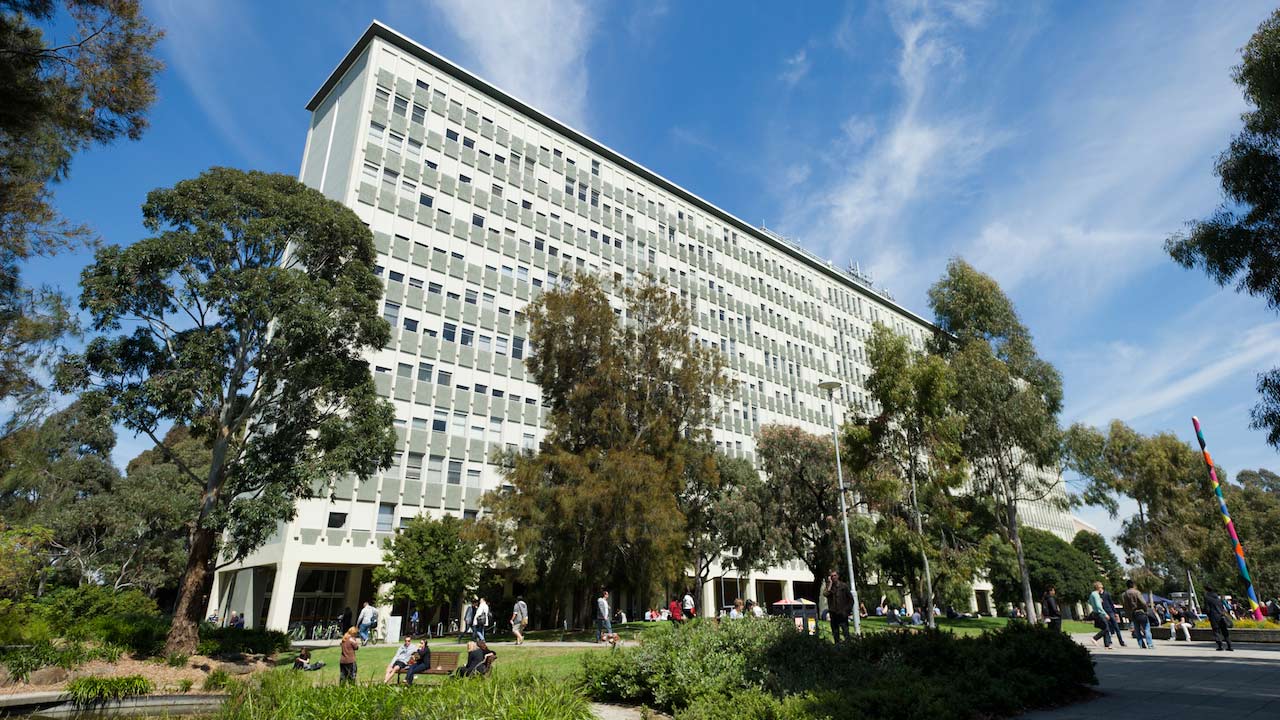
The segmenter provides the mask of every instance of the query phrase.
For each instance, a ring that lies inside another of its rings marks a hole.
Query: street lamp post
[[[848,511],[844,486],[837,428],[834,410],[834,390],[840,387],[840,383],[834,380],[830,380],[819,384],[819,387],[827,391],[830,405],[833,442],[835,448],[837,467],[837,474],[841,508],[841,514],[848,573],[847,577],[853,598],[852,614],[854,622],[854,631],[856,635],[861,635],[860,608],[853,566],[851,546],[848,523]]]

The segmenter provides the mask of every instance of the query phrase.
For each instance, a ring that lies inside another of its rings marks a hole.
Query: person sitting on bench
[[[407,685],[412,685],[416,674],[429,672],[431,668],[431,653],[427,643],[427,639],[424,637],[421,643],[413,652],[410,657],[409,664],[405,670],[405,680]]]
[[[394,675],[401,669],[406,668],[410,665],[410,659],[415,650],[412,644],[412,636],[406,635],[402,644],[397,650],[392,660],[387,667],[385,674],[384,681],[389,683]]]
[[[458,674],[465,677],[470,676],[487,674],[496,658],[496,653],[488,648],[487,644],[483,641],[477,641],[467,643],[467,658],[466,665],[458,670]]]

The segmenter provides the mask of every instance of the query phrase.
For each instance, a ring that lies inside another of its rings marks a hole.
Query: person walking
[[[696,608],[695,603],[690,591],[687,588],[682,600],[682,609],[684,617],[691,619],[696,618]]]
[[[668,619],[673,622],[680,623],[684,620],[682,605],[679,599],[673,597],[668,604]]]
[[[596,602],[596,621],[597,631],[596,642],[601,643],[606,633],[612,633],[610,608],[608,600],[609,594],[607,590],[602,590],[600,596]]]
[[[356,653],[361,644],[356,627],[349,627],[346,631],[340,644],[340,662],[339,666],[340,674],[339,680],[340,684],[355,683],[357,678]]]
[[[1105,649],[1112,649],[1111,635],[1106,610],[1102,600],[1103,584],[1096,580],[1093,584],[1093,591],[1089,594],[1088,602],[1095,627],[1099,630],[1092,638],[1093,645],[1097,646],[1099,639],[1103,639]]]
[[[853,607],[853,597],[848,584],[841,581],[838,571],[832,569],[828,575],[823,592],[828,604],[828,618],[834,642],[839,644],[842,634],[845,641],[850,640],[849,615]]]
[[[1102,604],[1106,614],[1106,622],[1109,630],[1121,647],[1126,646],[1120,627],[1119,621],[1120,617],[1112,596],[1104,587],[1100,594]]]
[[[365,601],[359,614],[357,623],[359,636],[363,644],[367,644],[370,638],[370,630],[376,621],[376,611],[369,601]]]
[[[354,614],[350,606],[346,606],[337,619],[338,623],[338,633],[345,633],[347,628],[354,626]]]
[[[478,599],[473,599],[466,607],[464,611],[463,624],[458,640],[460,643],[464,641],[467,635],[473,633],[474,621],[479,603]]]
[[[1133,625],[1135,636],[1140,647],[1146,649],[1154,649],[1154,644],[1151,634],[1149,617],[1150,611],[1141,593],[1136,587],[1135,581],[1131,579],[1127,581],[1127,588],[1122,597],[1122,605]]]
[[[1043,618],[1048,628],[1057,632],[1061,632],[1062,626],[1062,617],[1061,610],[1056,595],[1056,587],[1050,583],[1041,601]]]
[[[527,605],[521,596],[518,596],[513,608],[511,619],[512,630],[516,638],[516,646],[523,645],[524,631],[529,621],[529,613]]]
[[[1224,601],[1213,586],[1205,585],[1206,594],[1205,598],[1206,610],[1211,627],[1213,631],[1217,651],[1223,651],[1225,646],[1225,651],[1233,651],[1230,638],[1230,629],[1233,625]]]
[[[474,639],[478,642],[486,642],[485,634],[491,621],[491,615],[489,606],[486,599],[481,597],[478,602],[473,622]]]
[[[418,609],[414,609],[409,619],[410,633],[408,634],[415,635],[419,634],[419,620],[420,618]]]

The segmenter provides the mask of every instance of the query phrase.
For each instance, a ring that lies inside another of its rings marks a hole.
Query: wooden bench
[[[416,674],[421,675],[438,675],[442,676],[454,674],[458,667],[460,654],[456,652],[436,652],[431,653],[431,667],[427,670]],[[407,668],[402,667],[395,670],[397,683],[401,682],[401,677],[406,673]]]

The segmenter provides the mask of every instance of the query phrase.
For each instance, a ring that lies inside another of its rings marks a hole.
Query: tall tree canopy
[[[1201,268],[1220,285],[1235,284],[1237,290],[1262,297],[1272,309],[1280,310],[1280,9],[1263,22],[1242,50],[1241,63],[1233,69],[1233,76],[1251,109],[1242,115],[1243,127],[1219,158],[1215,167],[1225,198],[1221,206],[1206,219],[1189,222],[1187,229],[1170,237],[1164,246],[1174,260],[1186,268]],[[1257,385],[1261,398],[1252,412],[1252,427],[1266,431],[1269,444],[1280,449],[1280,367],[1259,375]]]
[[[1124,587],[1125,573],[1118,559],[1102,535],[1094,532],[1081,530],[1075,535],[1071,542],[1072,546],[1089,556],[1093,563],[1097,577],[1109,591],[1116,595],[1123,591]]]
[[[393,602],[412,602],[426,613],[439,604],[457,599],[465,591],[474,589],[479,581],[481,565],[476,545],[464,535],[464,521],[455,516],[447,515],[438,519],[421,516],[412,519],[384,545],[383,565],[374,568],[373,579],[375,584],[392,584],[387,599]]]
[[[695,446],[706,441],[715,396],[726,390],[722,358],[690,336],[690,311],[674,294],[651,279],[625,289],[622,313],[616,314],[608,296],[594,276],[578,275],[570,286],[547,290],[528,306],[532,355],[525,360],[549,410],[548,433],[537,453],[507,453],[504,473],[516,492],[490,492],[483,501],[492,512],[490,536],[500,557],[510,559],[524,582],[539,580],[547,587],[573,588],[583,620],[591,610],[588,594],[604,585],[625,586],[645,593],[681,576],[690,561],[687,526],[679,501],[691,474],[703,482],[715,468],[690,464],[715,461]],[[562,598],[556,593],[539,605],[555,608]]]
[[[0,401],[11,402],[15,419],[26,420],[43,397],[45,382],[40,371],[74,321],[55,290],[25,288],[20,281],[21,264],[34,255],[50,253],[85,241],[92,236],[88,228],[65,219],[52,206],[52,185],[68,176],[73,155],[94,145],[108,143],[121,136],[138,139],[147,125],[146,113],[155,99],[154,78],[162,66],[152,53],[161,35],[142,16],[138,0],[0,0]]]
[[[774,561],[800,559],[812,573],[816,581],[822,581],[830,571],[844,569],[840,498],[833,441],[829,436],[810,434],[795,426],[773,424],[762,427],[756,439],[757,457],[766,476],[763,501],[760,505],[766,521],[775,530],[768,538]],[[859,580],[866,578],[865,559],[872,520],[865,515],[854,512],[853,496],[847,497],[850,522],[850,540],[854,547],[854,572]]]
[[[169,652],[193,653],[205,595],[218,559],[237,560],[268,539],[280,522],[292,518],[299,499],[323,492],[334,476],[350,472],[364,478],[389,462],[395,441],[390,404],[378,397],[364,352],[386,345],[390,329],[377,310],[383,286],[372,270],[376,258],[371,232],[353,212],[288,176],[214,168],[191,180],[150,193],[143,207],[144,225],[156,234],[128,246],[105,246],[82,274],[82,303],[99,335],[62,372],[63,380],[108,403],[114,419],[133,432],[148,436],[200,494],[168,647]],[[183,425],[209,449],[208,463],[193,467],[161,441],[165,421]],[[226,542],[220,554],[215,546],[225,531]]]
[[[1034,621],[1033,594],[1020,539],[1019,505],[1031,502],[1056,502],[1065,498],[1059,491],[1060,430],[1058,420],[1063,398],[1061,379],[1055,368],[1037,355],[1029,330],[1021,322],[1012,303],[995,281],[961,259],[952,259],[943,277],[929,291],[929,301],[942,332],[935,336],[938,350],[947,358],[958,380],[956,409],[965,419],[961,442],[972,469],[972,480],[977,496],[991,499],[999,509],[1007,539],[1012,543],[1022,578],[1023,593],[1029,616]]]
[[[880,413],[863,424],[847,425],[843,436],[851,476],[860,477],[859,488],[877,513],[877,536],[883,543],[877,554],[882,574],[913,589],[913,595],[926,605],[943,595],[950,605],[967,604],[972,578],[987,566],[985,553],[990,541],[973,532],[966,506],[971,502],[959,494],[967,478],[967,467],[961,445],[963,419],[953,407],[959,390],[955,375],[943,357],[911,347],[906,338],[877,323],[866,348],[872,372],[866,386]]]
[[[1022,529],[1022,538],[1032,591],[1037,602],[1051,584],[1055,587],[1060,600],[1070,603],[1085,601],[1092,590],[1092,582],[1098,579],[1093,560],[1086,554],[1052,533],[1031,527]],[[1001,602],[1013,602],[1023,597],[1022,581],[1012,557],[997,558],[990,575],[995,597]],[[1032,612],[1028,605],[1028,616]]]

